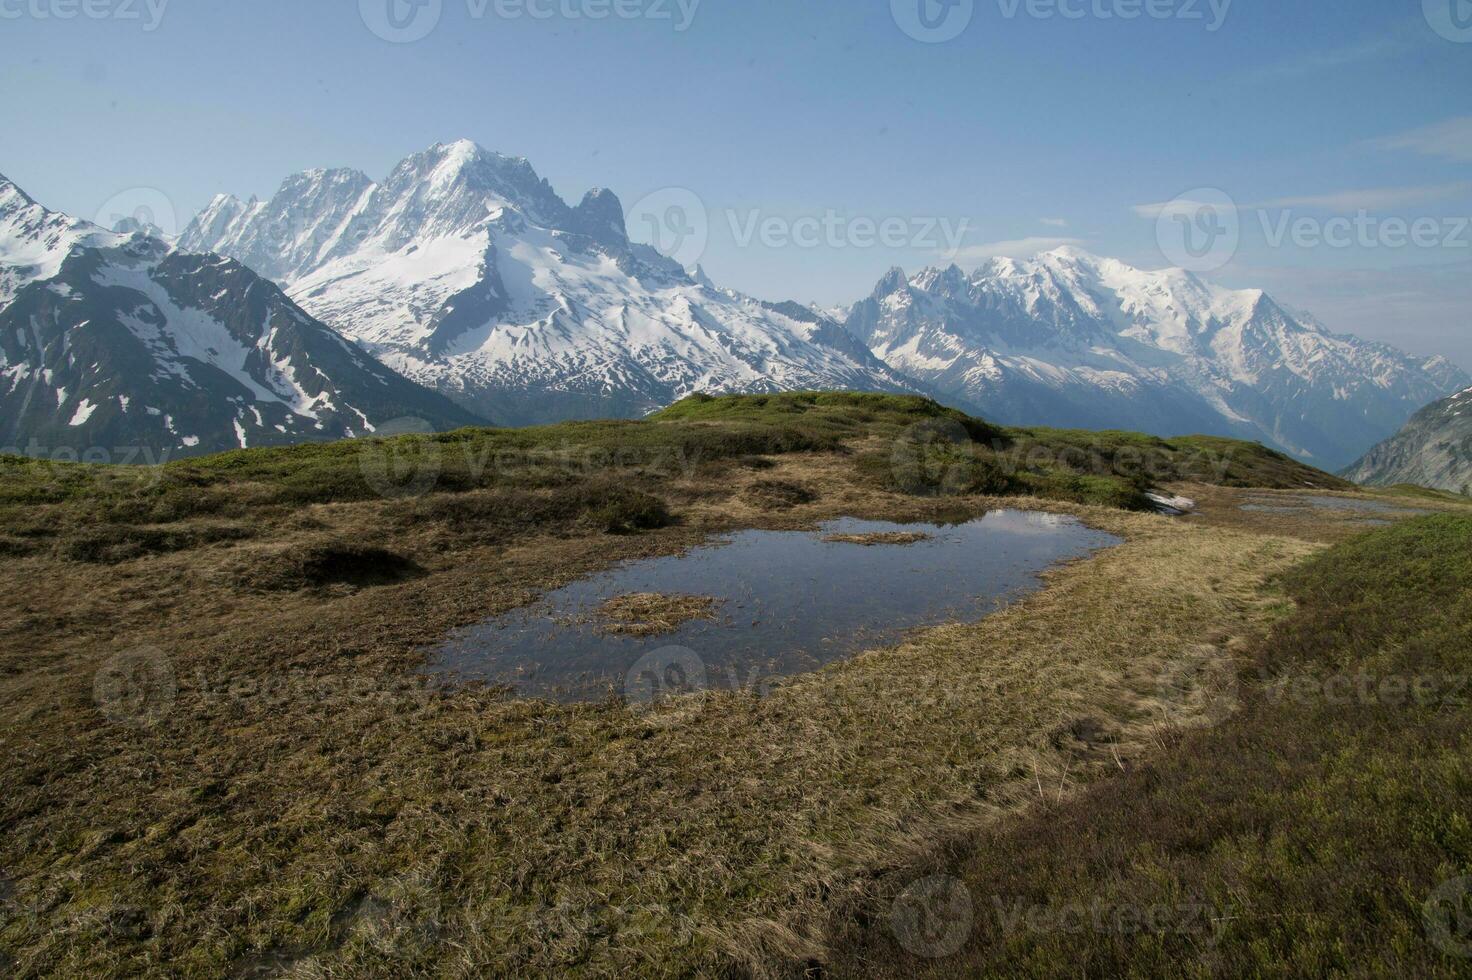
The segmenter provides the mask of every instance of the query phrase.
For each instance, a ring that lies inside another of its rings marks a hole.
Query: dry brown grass
[[[1322,543],[1336,543],[1373,529],[1377,520],[1400,520],[1401,516],[1343,509],[1297,506],[1301,492],[1263,489],[1247,490],[1198,484],[1182,484],[1176,489],[1198,502],[1201,511],[1189,518],[1206,526],[1230,528],[1261,534],[1287,535]],[[1458,513],[1472,512],[1472,505],[1415,497],[1394,497],[1381,492],[1335,492],[1315,490],[1309,492],[1314,496],[1374,501],[1411,509]],[[1242,505],[1261,501],[1282,504],[1284,511],[1242,511]]]
[[[594,613],[597,628],[601,633],[638,637],[650,637],[674,632],[687,623],[698,620],[715,620],[720,601],[710,596],[634,593],[614,597],[601,604]]]
[[[783,510],[811,503],[818,499],[818,495],[809,487],[795,481],[771,479],[760,479],[748,483],[743,493],[747,500],[764,509]]]
[[[870,904],[837,920],[843,934],[825,977],[1305,977],[1467,977],[1465,881],[1472,868],[1469,704],[1462,694],[1472,636],[1472,515],[1465,511],[1410,520],[1337,545],[1276,580],[1297,606],[1249,651],[1229,693],[1237,708],[1213,727],[1188,732],[1112,780],[1098,780],[1063,807],[1041,806],[954,842],[924,865],[898,873]],[[950,903],[916,901],[934,883]],[[1347,696],[1336,680],[1353,676],[1360,692]]]
[[[305,976],[770,972],[825,958],[829,917],[861,898],[879,872],[908,863],[999,815],[1055,801],[1213,710],[1180,670],[1218,669],[1280,610],[1263,582],[1318,547],[1293,535],[1027,499],[907,499],[856,478],[847,454],[786,454],[770,469],[688,473],[664,489],[683,524],[638,535],[556,531],[482,544],[473,527],[402,519],[403,502],[313,505],[260,528],[255,540],[128,560],[106,569],[37,554],[0,565],[0,642],[4,642],[0,875],[8,883],[0,939],[21,975],[102,975],[161,971],[207,977],[268,962]],[[643,706],[531,704],[485,689],[428,690],[414,682],[422,648],[454,628],[503,612],[615,560],[680,551],[711,533],[740,526],[801,527],[838,515],[897,520],[952,519],[999,506],[1065,511],[1126,539],[1119,547],[1050,574],[1047,589],[978,624],[941,626],[766,692],[713,692]],[[281,592],[240,587],[241,561],[305,555],[297,548],[368,541],[413,565],[414,577]],[[117,653],[142,647],[173,679],[156,723],[137,726],[99,710],[95,683]],[[773,513],[766,489],[776,480],[803,487],[808,499]]]
[[[899,546],[913,544],[933,539],[933,535],[921,532],[876,532],[864,534],[836,534],[825,536],[823,540],[829,543],[846,543],[869,547],[876,546]]]

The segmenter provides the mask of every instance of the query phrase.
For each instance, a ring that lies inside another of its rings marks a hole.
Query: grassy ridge
[[[839,393],[795,393],[778,395],[692,396],[651,417],[655,420],[780,425],[811,419],[829,422],[837,418],[894,436],[899,442],[888,455],[876,452],[860,462],[873,472],[900,469],[899,482],[906,483],[905,464],[928,472],[932,484],[953,483],[947,490],[1031,495],[1125,507],[1141,507],[1140,492],[1154,485],[1188,481],[1235,487],[1348,489],[1353,485],[1259,444],[1215,436],[1187,436],[1168,439],[1132,432],[995,426],[920,397]],[[892,431],[896,423],[909,423],[902,432]]]
[[[613,531],[663,526],[661,494],[676,480],[719,478],[722,468],[799,453],[826,452],[852,456],[859,476],[879,488],[920,496],[971,494],[1020,495],[1133,509],[1149,506],[1142,493],[1152,486],[1183,480],[1235,486],[1340,488],[1348,484],[1256,444],[1209,437],[1163,439],[1131,433],[1000,428],[917,396],[850,393],[795,393],[757,396],[693,396],[643,421],[591,421],[521,429],[467,429],[444,433],[242,450],[152,467],[100,466],[0,457],[0,556],[52,552],[81,561],[113,561],[253,538],[263,525],[309,505],[399,499],[402,519],[517,530],[571,528],[592,522]]]
[[[954,956],[929,962],[928,975],[1259,976],[1465,976],[1472,967],[1472,885],[1438,887],[1472,873],[1472,694],[1467,683],[1472,642],[1472,519],[1441,514],[1352,539],[1285,575],[1281,582],[1298,607],[1258,648],[1255,665],[1241,676],[1242,711],[1220,726],[1188,736],[1160,761],[1098,786],[1073,803],[990,832],[951,857],[972,901],[971,942]],[[877,929],[852,951],[840,974],[912,972],[924,966]],[[1158,928],[1140,925],[1153,914]]]

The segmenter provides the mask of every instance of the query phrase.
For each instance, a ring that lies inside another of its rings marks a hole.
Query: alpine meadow
[[[1472,976],[1472,11],[1465,0],[1343,3],[899,0],[362,0],[334,3],[0,3],[0,432],[0,976],[22,978],[1162,978]]]

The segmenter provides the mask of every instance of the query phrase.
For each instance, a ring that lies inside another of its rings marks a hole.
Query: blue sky
[[[88,217],[143,194],[168,203],[182,222],[218,191],[268,196],[288,173],[316,166],[354,166],[378,177],[411,151],[460,136],[530,160],[565,198],[607,185],[629,206],[667,187],[693,192],[710,232],[700,260],[715,281],[767,298],[842,303],[865,295],[887,268],[957,260],[969,268],[993,253],[1019,254],[1065,240],[1148,267],[1170,265],[1157,233],[1162,203],[1201,188],[1218,189],[1240,208],[1240,247],[1208,275],[1231,286],[1261,286],[1337,328],[1472,364],[1472,191],[1472,42],[1472,0],[1348,0],[1334,4],[1264,0],[1054,0],[923,0],[931,21],[956,37],[934,44],[915,39],[920,0],[425,0],[441,9],[397,8],[426,37],[400,44],[378,37],[388,0],[0,0],[0,170],[46,204]],[[836,227],[811,248],[788,240],[799,218]],[[889,245],[866,241],[865,222],[906,229]],[[1401,242],[1395,222],[1422,223],[1420,242]],[[788,235],[743,234],[769,219]],[[1363,213],[1362,227],[1338,243],[1346,221]],[[964,231],[954,251],[943,230]]]

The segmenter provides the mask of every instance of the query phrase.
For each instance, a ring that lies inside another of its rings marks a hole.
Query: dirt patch
[[[764,509],[783,510],[816,502],[820,496],[809,486],[791,481],[774,479],[757,481],[746,488],[743,495],[747,502]]]
[[[293,591],[341,586],[360,588],[398,584],[425,574],[424,570],[414,561],[387,549],[341,542],[328,542],[293,546],[249,557],[235,566],[233,577],[236,583],[248,589],[264,591]]]
[[[1197,501],[1197,512],[1180,520],[1207,527],[1226,528],[1258,534],[1293,537],[1312,542],[1337,543],[1359,535],[1376,526],[1376,521],[1405,519],[1405,514],[1362,512],[1310,506],[1300,492],[1221,487],[1201,484],[1181,484],[1173,489]],[[1359,498],[1374,501],[1391,501],[1402,505],[1452,513],[1468,513],[1472,510],[1449,500],[1395,498],[1364,493]],[[1308,493],[1322,496],[1324,491],[1314,490]]]
[[[714,620],[721,600],[708,596],[635,593],[612,598],[599,607],[594,616],[599,631],[607,634],[640,637],[656,636],[674,632],[686,623],[697,620]]]
[[[738,466],[752,470],[770,470],[777,467],[777,461],[769,457],[750,455],[737,458],[735,461]]]
[[[667,527],[673,522],[673,517],[662,500],[650,494],[635,490],[620,489],[609,492],[607,499],[592,505],[588,512],[593,523],[606,533],[624,534]]]
[[[8,535],[0,535],[0,557],[24,557],[37,553],[40,549],[37,543],[20,537]]]
[[[921,532],[877,532],[865,534],[838,534],[826,536],[822,540],[828,543],[845,543],[869,547],[876,546],[900,546],[913,544],[933,539],[933,535]]]

